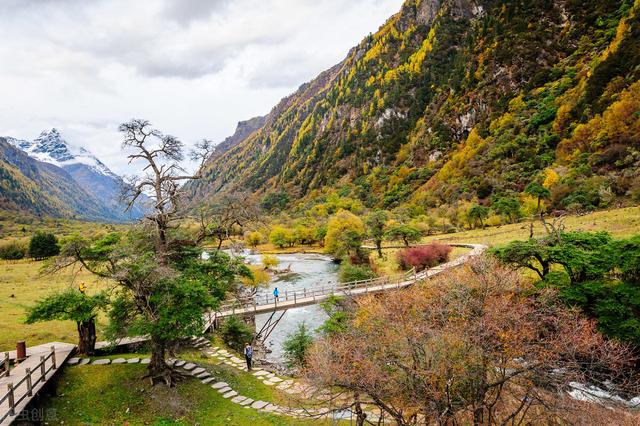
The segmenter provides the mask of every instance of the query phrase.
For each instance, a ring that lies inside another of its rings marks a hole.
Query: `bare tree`
[[[175,227],[174,222],[184,218],[186,212],[182,208],[181,198],[183,194],[181,187],[182,183],[201,178],[205,162],[212,151],[212,143],[207,140],[201,140],[191,154],[191,159],[198,162],[198,166],[194,174],[188,174],[180,164],[184,159],[184,146],[182,142],[173,136],[163,134],[157,130],[151,128],[147,120],[134,119],[119,126],[119,131],[124,134],[123,149],[132,149],[133,153],[128,155],[129,163],[140,160],[144,165],[142,170],[146,175],[139,177],[135,177],[131,180],[128,192],[124,196],[128,201],[127,210],[131,209],[136,202],[145,194],[153,200],[152,210],[146,215],[146,219],[154,223],[157,236],[156,245],[158,260],[162,265],[166,265],[170,251],[170,245],[167,236],[167,231]]]
[[[246,225],[260,221],[260,212],[259,208],[252,198],[247,193],[240,192],[222,194],[215,200],[215,204],[200,209],[199,221],[201,231],[199,238],[211,238],[217,240],[217,249],[220,250],[224,241],[229,240],[234,233],[234,228],[237,227],[241,230]]]

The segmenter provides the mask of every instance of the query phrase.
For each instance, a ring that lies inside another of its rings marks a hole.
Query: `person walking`
[[[251,371],[252,369],[252,362],[253,350],[252,346],[248,343],[247,342],[244,349],[244,353],[246,361],[247,367],[247,371]]]
[[[275,301],[279,301],[279,291],[277,287],[276,287],[273,292],[273,294]]]

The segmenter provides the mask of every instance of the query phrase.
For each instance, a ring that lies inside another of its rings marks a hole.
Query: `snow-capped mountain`
[[[97,173],[117,179],[121,179],[115,174],[95,156],[84,148],[73,145],[63,139],[60,133],[55,127],[50,130],[42,132],[38,138],[31,142],[12,138],[7,138],[8,142],[13,144],[23,150],[32,158],[64,168],[74,165],[84,165],[89,167]]]
[[[68,142],[56,128],[43,132],[35,140],[29,141],[8,137],[4,140],[23,151],[30,157],[40,162],[47,163],[63,170],[70,175],[82,190],[91,195],[109,214],[109,219],[121,221],[134,220],[142,217],[144,210],[143,205],[137,205],[128,213],[123,212],[125,207],[119,198],[125,183],[122,178],[114,173],[94,155],[84,148]]]

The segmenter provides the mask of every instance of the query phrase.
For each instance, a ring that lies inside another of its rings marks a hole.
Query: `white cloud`
[[[88,2],[79,0],[0,0],[0,26],[3,30],[3,41],[0,45],[0,89],[4,96],[0,109],[0,134],[29,139],[36,137],[44,128],[57,127],[74,142],[91,150],[116,172],[130,172],[120,152],[117,124],[134,117],[147,118],[158,128],[181,138],[188,144],[203,138],[220,141],[234,130],[237,121],[268,112],[281,98],[291,93],[301,84],[338,62],[369,32],[373,32],[401,7],[402,0],[101,0]]]

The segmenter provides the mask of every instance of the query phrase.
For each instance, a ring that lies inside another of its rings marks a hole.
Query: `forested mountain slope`
[[[29,156],[21,150],[8,143],[5,138],[0,138],[0,209],[9,210],[43,216],[84,218],[94,220],[106,220],[110,217],[109,212],[99,201],[80,187],[70,174],[55,165],[39,161]]]
[[[551,190],[550,202],[555,209],[601,207],[620,199],[640,198],[640,1],[626,0],[583,1],[571,0],[496,1],[492,0],[409,0],[385,25],[350,51],[346,59],[280,102],[269,114],[261,128],[219,156],[211,160],[204,180],[190,190],[211,200],[222,191],[247,190],[261,194],[284,191],[294,198],[315,199],[328,187],[337,188],[369,206],[389,208],[408,202],[426,207],[475,199],[487,204],[498,197],[517,196],[534,180]]]

